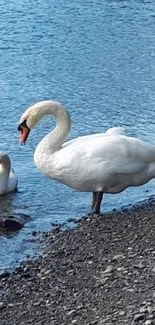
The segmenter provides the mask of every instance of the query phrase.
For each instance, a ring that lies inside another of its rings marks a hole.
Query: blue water
[[[27,146],[20,147],[19,144],[17,127],[20,116],[27,107],[40,100],[52,99],[62,102],[70,112],[73,124],[70,139],[82,135],[98,132],[104,132],[107,128],[120,125],[126,128],[127,134],[139,137],[152,143],[155,141],[155,34],[154,30],[155,12],[155,5],[152,1],[132,0],[128,1],[78,0],[74,2],[70,0],[51,1],[27,0],[5,1],[1,0],[0,39],[0,149],[8,152],[19,180],[18,192],[7,196],[0,199],[0,214],[11,214],[15,212],[28,213],[32,218],[18,234],[8,236],[0,235],[0,269],[16,266],[17,262],[34,251],[35,245],[26,241],[31,237],[31,230],[46,230],[51,229],[50,223],[54,221],[62,222],[71,217],[79,217],[87,213],[90,208],[90,194],[76,192],[41,175],[34,165],[33,158],[34,148],[43,136],[47,134],[56,124],[49,116],[43,120],[36,129],[32,131]],[[155,194],[155,180],[142,187],[129,189],[118,195],[106,195],[101,210],[106,211],[121,207],[122,205],[133,204]]]

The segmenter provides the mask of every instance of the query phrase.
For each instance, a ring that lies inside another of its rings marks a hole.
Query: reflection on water
[[[12,208],[13,210],[12,203],[12,196],[16,194],[8,194],[10,195],[6,195],[0,196],[0,215],[11,215],[12,213]]]
[[[17,126],[21,113],[30,105],[39,100],[53,99],[61,101],[69,110],[73,123],[70,139],[81,135],[104,131],[108,128],[114,126],[121,126],[126,128],[127,134],[139,137],[152,143],[155,141],[154,121],[155,111],[155,44],[154,21],[155,3],[151,1],[136,0],[126,1],[80,1],[41,1],[37,0],[27,1],[20,0],[11,2],[1,1],[0,37],[0,74],[0,96],[1,100],[0,111],[0,150],[5,150],[10,155],[12,163],[19,180],[18,192],[0,199],[0,214],[24,213],[30,215],[31,219],[20,232],[10,237],[0,236],[0,269],[16,265],[16,261],[32,253],[36,244],[26,242],[31,236],[32,230],[47,230],[51,228],[51,221],[63,222],[70,217],[79,217],[87,213],[90,207],[90,193],[78,193],[41,175],[34,165],[33,158],[34,148],[41,138],[53,128],[56,123],[49,117],[45,118],[31,134],[28,144],[22,148],[18,144],[18,137]],[[129,189],[118,195],[106,195],[103,202],[102,209],[106,211],[139,201],[154,194],[154,180],[141,188]]]
[[[0,273],[5,269],[14,267],[14,266],[18,265],[19,261],[23,257],[23,253],[24,251],[24,256],[28,257],[33,255],[33,251],[35,247],[35,243],[29,243],[29,241],[25,241],[24,238],[25,237],[27,233],[25,230],[21,230],[17,232],[5,232],[2,230],[0,230],[0,246],[1,244],[0,251]],[[8,216],[15,215],[15,211],[17,214],[17,210],[16,208],[13,204],[13,202],[17,194],[19,193],[15,192],[8,195],[1,196],[0,199],[0,218],[4,216]],[[29,221],[28,219],[27,217],[27,221]]]

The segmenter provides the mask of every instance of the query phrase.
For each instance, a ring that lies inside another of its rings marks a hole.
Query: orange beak
[[[23,144],[24,142],[24,145],[28,137],[30,130],[29,128],[25,127],[20,125],[20,133],[21,131],[20,136],[20,144]]]

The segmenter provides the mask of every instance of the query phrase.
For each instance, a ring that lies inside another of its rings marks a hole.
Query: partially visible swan
[[[11,162],[9,157],[6,153],[0,152],[0,195],[8,193],[13,191],[16,190],[18,182],[16,175],[15,175],[13,170],[11,168]]]
[[[52,115],[56,118],[57,122],[56,128],[43,138],[35,150],[34,159],[36,165],[40,171],[51,178],[79,191],[93,192],[92,207],[92,212],[96,213],[100,213],[100,206],[102,199],[103,193],[118,193],[130,186],[139,186],[144,184],[155,177],[155,146],[135,138],[129,137],[123,134],[123,128],[111,128],[105,133],[91,135],[79,137],[66,143],[64,143],[71,129],[71,120],[69,114],[60,103],[52,101],[42,101],[28,108],[20,118],[18,130],[21,131],[21,144],[25,143],[31,128],[35,127],[44,115]]]

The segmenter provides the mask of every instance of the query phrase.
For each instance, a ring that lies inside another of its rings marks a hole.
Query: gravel
[[[25,325],[29,324],[42,325],[105,325],[122,324],[130,325],[143,324],[147,325],[155,324],[155,204],[153,199],[143,205],[128,210],[97,216],[88,216],[76,222],[77,226],[73,229],[64,231],[59,227],[59,231],[51,231],[43,235],[44,239],[44,247],[43,255],[34,260],[22,262],[21,266],[9,275],[4,273],[1,277],[0,284],[2,294],[0,298],[0,325]]]

